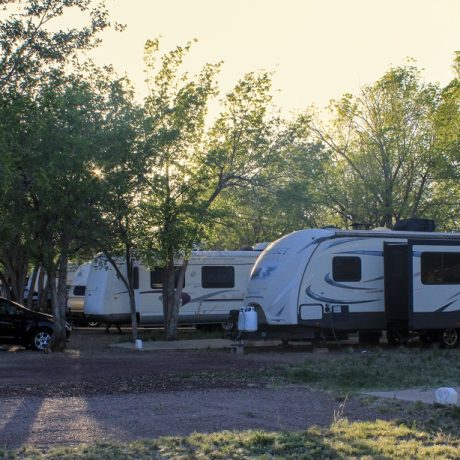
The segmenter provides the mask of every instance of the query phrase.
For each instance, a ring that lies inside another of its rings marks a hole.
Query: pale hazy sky
[[[313,103],[322,107],[332,98],[340,97],[344,92],[355,92],[364,84],[376,80],[392,65],[402,65],[407,57],[414,58],[428,81],[446,84],[453,76],[451,67],[455,50],[460,50],[460,0],[112,0],[109,4],[112,19],[127,25],[125,33],[108,32],[104,36],[104,44],[95,53],[96,60],[114,64],[118,71],[127,73],[135,83],[141,94],[144,90],[142,53],[145,39],[161,37],[162,49],[167,50],[195,38],[199,39],[188,58],[189,68],[196,71],[206,62],[224,61],[220,79],[222,91],[229,90],[245,72],[262,69],[274,70],[275,102],[286,111],[302,109]]]

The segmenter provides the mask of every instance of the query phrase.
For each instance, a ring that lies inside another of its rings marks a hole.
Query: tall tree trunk
[[[29,290],[27,300],[27,308],[32,309],[33,309],[33,296],[35,289],[35,287],[37,280],[39,269],[39,265],[36,265],[33,270],[31,280],[29,284]]]
[[[5,268],[5,275],[8,281],[11,298],[21,304],[24,304],[24,292],[26,285],[28,266],[26,259],[23,255],[20,246],[17,253],[7,253],[4,260]]]
[[[128,246],[125,252],[126,256],[126,276],[123,274],[113,258],[109,255],[107,251],[104,251],[104,255],[112,266],[116,272],[118,277],[124,284],[128,292],[130,307],[131,316],[132,338],[134,344],[138,337],[138,325],[137,321],[136,300],[133,287],[133,283],[132,270],[129,268],[132,263],[131,252]]]
[[[173,316],[175,301],[175,274],[174,259],[172,251],[170,252],[165,270],[165,279],[163,287],[163,304],[165,315],[165,330],[166,340],[176,340],[177,336],[177,321],[175,321]]]
[[[131,317],[132,337],[132,341],[134,344],[138,337],[137,311],[136,310],[136,300],[134,290],[134,269],[133,260],[131,254],[131,248],[128,246],[126,246],[125,253],[127,272],[127,287],[129,296]]]
[[[179,274],[176,287],[175,282],[174,263],[173,266],[172,277],[169,278],[168,286],[171,286],[171,280],[173,288],[168,290],[170,297],[168,300],[168,317],[166,335],[167,340],[177,340],[177,332],[179,312],[182,304],[182,292],[184,285],[185,275],[188,264],[188,259],[184,259]]]
[[[66,291],[66,284],[68,260],[67,254],[63,252],[60,258],[58,268],[58,287],[56,287],[54,270],[48,271],[48,283],[50,291],[52,309],[52,313],[54,318],[54,330],[52,339],[49,347],[51,351],[63,351],[66,347],[66,328],[65,313]]]
[[[67,287],[68,260],[68,256],[65,254],[61,254],[57,280],[57,298],[60,311],[65,322],[65,318],[67,303],[67,296],[68,292]]]
[[[26,263],[22,263],[18,268],[17,279],[17,299],[18,303],[23,304],[24,302],[24,293],[27,277],[27,272],[28,268]]]
[[[47,277],[45,281],[45,270],[43,266],[41,266],[39,272],[37,287],[37,305],[39,311],[46,311],[46,305],[48,298],[49,286],[48,288],[49,283],[49,279]],[[33,296],[33,291],[32,294]]]
[[[3,272],[0,272],[1,291],[1,295],[9,299],[11,299],[11,292],[9,284],[7,279]]]

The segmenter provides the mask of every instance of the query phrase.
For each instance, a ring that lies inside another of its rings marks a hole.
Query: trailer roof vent
[[[411,231],[430,232],[434,232],[436,225],[434,220],[430,219],[414,218],[408,219],[403,219],[399,221],[394,225],[393,230],[398,231]]]

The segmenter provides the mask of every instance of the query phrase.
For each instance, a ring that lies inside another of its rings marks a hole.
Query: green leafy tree
[[[206,234],[215,222],[215,201],[224,190],[257,183],[261,172],[271,160],[272,136],[271,124],[267,121],[267,108],[270,102],[270,79],[267,73],[246,75],[225,98],[224,109],[210,130],[206,133],[205,122],[208,99],[216,93],[214,77],[220,65],[205,65],[198,76],[192,79],[180,74],[180,67],[190,45],[179,47],[162,57],[161,66],[149,84],[150,94],[146,101],[146,109],[149,115],[150,133],[147,141],[152,153],[150,172],[147,176],[148,191],[142,207],[143,239],[140,245],[143,257],[151,264],[164,267],[163,301],[166,335],[167,339],[176,339],[178,317],[185,271],[194,245],[204,240]],[[147,47],[147,63],[153,71],[159,42],[148,42]],[[177,285],[175,281],[175,268],[179,263],[180,269]]]
[[[438,152],[438,164],[437,162],[439,180],[434,190],[435,195],[441,204],[436,210],[436,219],[442,228],[449,230],[458,230],[460,226],[460,211],[458,205],[460,197],[460,127],[460,52],[456,52],[453,66],[454,77],[450,83],[442,90],[440,103],[436,114],[435,123],[436,134],[435,141]]]
[[[54,120],[60,126],[50,126],[51,118],[48,113],[41,111],[49,106],[53,109],[51,84],[57,85],[54,89],[63,103],[62,83],[62,69],[77,64],[79,55],[99,44],[98,33],[109,26],[107,11],[103,2],[95,3],[90,0],[30,0],[19,2],[6,0],[0,24],[0,86],[1,92],[0,119],[5,122],[0,128],[2,136],[2,164],[0,181],[4,186],[2,219],[0,225],[0,234],[5,238],[0,249],[0,260],[4,269],[1,276],[4,290],[9,283],[9,291],[16,300],[22,301],[26,273],[31,260],[39,260],[47,266],[49,280],[54,278],[56,260],[44,250],[48,246],[43,242],[53,240],[60,231],[55,226],[61,201],[55,200],[55,210],[45,209],[49,204],[44,196],[66,190],[62,183],[53,180],[50,176],[61,168],[66,172],[66,167],[59,164],[62,158],[50,160],[51,152],[56,153],[60,149],[50,141],[63,142],[62,152],[76,139],[57,139],[57,133],[66,130],[72,135],[70,126],[64,127],[63,109]],[[58,23],[65,13],[75,8],[86,14],[87,24],[78,28],[59,29]],[[57,293],[52,293],[56,323],[55,343],[63,347],[64,315],[57,310]],[[65,271],[67,250],[66,233],[63,229],[61,241],[63,245],[62,255],[59,265],[62,280]],[[6,121],[11,114],[19,125],[9,132],[11,124]],[[61,282],[58,289],[62,300],[65,296],[65,288]],[[43,164],[49,164],[50,170],[42,169]],[[72,179],[63,174],[62,182]],[[51,289],[55,291],[54,282],[50,282]],[[33,187],[40,185],[40,190]],[[43,131],[49,129],[49,134]],[[47,225],[48,217],[51,223]]]
[[[69,257],[75,256],[82,248],[91,244],[90,238],[97,215],[93,202],[100,191],[98,182],[95,177],[94,163],[102,147],[100,143],[102,122],[101,112],[96,109],[101,106],[97,92],[93,91],[90,84],[79,76],[72,77],[61,76],[50,80],[47,86],[42,86],[35,100],[35,141],[30,151],[16,158],[17,168],[22,168],[25,199],[29,206],[28,215],[34,229],[35,245],[35,259],[43,265],[48,276],[53,316],[55,320],[52,349],[58,350],[65,348],[65,310],[67,293],[66,289],[67,269]],[[59,280],[56,287],[55,279]]]
[[[1,216],[0,223],[0,264],[1,268],[0,275],[3,294],[21,303],[24,299],[24,288],[26,281],[29,261],[33,252],[33,230],[28,213],[29,207],[25,197],[24,163],[18,161],[26,152],[30,152],[34,140],[33,127],[36,113],[33,103],[30,98],[13,91],[5,91],[0,94],[0,128],[1,150],[0,175],[1,190],[0,199]]]
[[[125,79],[107,82],[104,123],[104,151],[96,160],[97,179],[101,188],[96,205],[99,214],[96,224],[95,244],[104,254],[106,258],[116,271],[119,278],[126,286],[130,301],[132,332],[133,342],[138,338],[136,308],[134,269],[138,256],[136,251],[139,235],[139,208],[146,175],[148,172],[146,168],[144,110],[134,102],[134,90]],[[120,269],[120,258],[124,258],[127,268],[126,273]]]
[[[249,183],[239,187],[225,190],[218,199],[216,203],[217,210],[221,211],[213,231],[208,237],[208,242],[212,247],[233,249],[252,246],[256,243],[271,241],[299,228],[321,226],[323,217],[321,197],[316,190],[317,182],[323,173],[324,154],[319,144],[312,143],[304,133],[303,128],[295,123],[281,125],[271,150],[270,162],[259,176],[255,184]]]
[[[303,117],[303,121],[315,139],[323,144],[330,153],[329,173],[319,185],[325,197],[347,225],[359,222],[366,222],[373,225],[384,225],[390,228],[399,219],[426,214],[433,205],[432,187],[435,181],[438,152],[436,148],[434,122],[439,100],[439,88],[435,85],[423,84],[417,68],[410,66],[391,69],[375,83],[364,87],[358,96],[346,95],[339,101],[335,101],[330,105],[331,120],[324,123],[319,116],[310,113]]]
[[[19,2],[12,0],[5,0],[4,5],[4,14],[0,24],[0,89],[4,90],[9,87],[15,87],[23,92],[30,92],[31,88],[40,84],[42,74],[77,59],[78,53],[92,48],[99,44],[98,33],[110,26],[107,10],[103,2],[95,3],[91,0],[27,0]],[[87,24],[79,28],[56,29],[55,25],[66,12],[76,8],[87,15]]]
[[[214,77],[220,65],[206,65],[195,79],[179,73],[185,55],[190,51],[191,42],[184,47],[179,47],[163,55],[157,71],[157,65],[159,42],[155,40],[146,42],[145,53],[145,61],[150,74],[148,82],[149,94],[145,102],[147,130],[146,136],[147,172],[144,177],[145,187],[141,201],[142,214],[138,222],[138,228],[142,228],[138,247],[144,260],[151,266],[156,265],[164,268],[163,296],[164,317],[167,339],[175,338],[176,333],[178,309],[187,262],[193,245],[202,227],[197,223],[196,214],[201,211],[203,204],[198,201],[204,184],[200,182],[199,162],[197,153],[203,141],[208,98],[216,93]],[[175,268],[180,258],[182,265],[177,289],[174,282]]]

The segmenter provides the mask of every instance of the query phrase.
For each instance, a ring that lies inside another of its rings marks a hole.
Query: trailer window
[[[234,266],[203,266],[201,271],[202,275],[202,288],[233,288],[235,285],[235,281]]]
[[[73,290],[73,294],[77,296],[83,296],[85,295],[86,287],[87,286],[81,285],[76,285]]]
[[[332,266],[332,276],[334,281],[341,281],[356,282],[361,280],[361,259],[358,257],[343,256],[333,257]]]
[[[427,252],[421,254],[421,279],[423,284],[460,284],[460,253],[446,252],[443,253],[439,252]]]
[[[151,270],[150,274],[151,288],[154,289],[162,289],[163,287],[163,282],[165,274],[165,269],[163,268],[156,268],[153,270]],[[174,267],[175,288],[177,288],[180,271],[181,267],[179,266]],[[184,287],[185,285],[185,277],[184,279]]]

